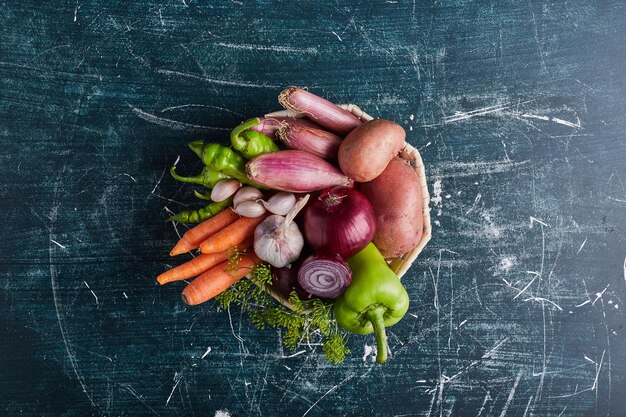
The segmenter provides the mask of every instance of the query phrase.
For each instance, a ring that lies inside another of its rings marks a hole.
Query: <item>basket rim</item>
[[[402,255],[398,257],[387,259],[390,267],[397,275],[400,279],[408,271],[421,252],[432,237],[432,229],[430,215],[430,196],[426,179],[425,167],[418,149],[412,146],[408,141],[404,145],[398,155],[405,160],[414,164],[412,167],[418,178],[422,191],[422,200],[423,230],[421,238],[415,247]],[[348,104],[341,104],[338,106],[348,111],[358,118],[364,121],[369,121],[375,118],[368,114],[355,104],[350,103]],[[302,118],[306,114],[296,112],[289,110],[280,110],[263,115],[266,117],[287,117]],[[283,305],[288,308],[293,310],[291,303],[271,287],[265,286],[264,290]]]

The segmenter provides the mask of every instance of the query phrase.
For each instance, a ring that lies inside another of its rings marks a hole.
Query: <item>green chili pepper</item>
[[[352,282],[343,294],[335,300],[334,307],[335,316],[339,325],[349,331],[358,334],[368,334],[374,332],[377,345],[377,363],[384,363],[387,358],[387,341],[385,326],[390,326],[401,320],[408,310],[409,300],[407,292],[396,275],[389,267],[383,257],[374,244],[371,243],[347,261],[352,270]]]
[[[195,210],[190,210],[181,212],[169,218],[168,221],[174,221],[187,224],[194,223],[199,223],[208,219],[216,215],[230,205],[232,201],[232,197],[221,202],[213,202],[202,208]]]
[[[170,170],[172,177],[179,181],[187,183],[191,183],[201,185],[211,189],[220,181],[231,177],[222,172],[214,170],[209,167],[204,167],[201,173],[197,176],[185,177],[178,175],[175,170],[176,166],[172,166]]]
[[[250,159],[258,155],[277,151],[280,149],[274,141],[263,133],[250,129],[250,128],[259,124],[261,119],[257,118],[252,118],[239,125],[231,132],[230,137],[233,148],[241,153],[245,158]]]
[[[246,184],[256,185],[248,179],[245,173],[245,167],[246,161],[241,155],[229,148],[218,144],[205,144],[201,139],[188,144],[189,148],[199,157],[206,166],[213,170],[221,172]]]
[[[210,193],[204,194],[203,194],[196,190],[194,190],[194,195],[199,199],[204,200],[211,201]]]

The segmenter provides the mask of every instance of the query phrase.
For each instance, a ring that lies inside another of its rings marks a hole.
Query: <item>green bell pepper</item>
[[[258,155],[278,151],[279,149],[278,145],[270,138],[263,133],[250,129],[250,128],[259,124],[261,120],[258,118],[252,118],[239,125],[231,132],[230,137],[233,148],[241,153],[245,158],[250,159]]]
[[[246,160],[240,154],[229,148],[219,144],[205,144],[201,139],[188,144],[189,148],[199,157],[206,166],[216,171],[221,172],[246,184],[256,186],[253,182],[249,180],[245,173],[245,168]]]
[[[383,257],[374,244],[371,243],[347,261],[352,270],[352,282],[343,294],[336,299],[334,305],[335,316],[339,325],[350,332],[358,334],[368,334],[374,332],[377,345],[377,363],[384,363],[387,358],[387,340],[385,328],[399,322],[407,312],[409,304],[409,298],[406,290],[395,273],[391,270]]]

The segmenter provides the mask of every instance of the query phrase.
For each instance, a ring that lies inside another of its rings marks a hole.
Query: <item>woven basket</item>
[[[431,225],[429,205],[430,199],[426,178],[424,165],[418,150],[406,142],[398,155],[410,163],[418,177],[422,189],[423,199],[423,233],[419,242],[414,248],[399,257],[387,259],[390,267],[397,275],[400,279],[406,273],[419,254],[431,238]],[[358,118],[364,121],[369,121],[375,119],[353,104],[339,105],[350,112]],[[291,304],[279,293],[270,287],[266,286],[265,291],[287,308],[293,309]],[[304,114],[284,110],[271,113],[264,115],[267,117],[304,117]]]

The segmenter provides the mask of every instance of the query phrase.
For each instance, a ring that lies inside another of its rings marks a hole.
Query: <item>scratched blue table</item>
[[[278,416],[625,416],[626,202],[626,8],[623,1],[488,1],[268,2],[172,0],[43,2],[27,0],[0,2],[0,202],[4,218],[0,248],[0,414],[8,416]],[[371,114],[401,123],[425,160],[432,201],[433,239],[403,280],[413,301],[405,320],[389,330],[391,358],[383,367],[373,363],[373,336],[350,337],[351,356],[338,367],[325,362],[318,346],[303,346],[295,352],[282,349],[280,332],[257,330],[237,308],[222,312],[214,301],[192,309],[180,302],[181,284],[158,288],[153,277],[177,262],[166,256],[177,235],[167,215],[195,205],[191,187],[177,185],[165,171],[180,156],[179,170],[190,173],[201,167],[184,145],[197,138],[227,143],[228,130],[241,120],[278,107],[276,97],[283,85],[302,85],[337,102],[359,104]]]

